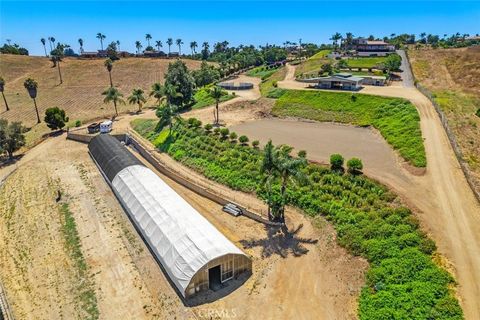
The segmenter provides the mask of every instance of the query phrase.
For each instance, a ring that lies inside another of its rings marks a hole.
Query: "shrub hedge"
[[[371,264],[366,276],[366,282],[359,299],[359,319],[377,320],[384,319],[463,319],[463,314],[458,302],[449,288],[455,282],[449,273],[434,263],[431,257],[435,250],[435,244],[419,229],[419,223],[409,209],[399,204],[397,197],[383,186],[361,175],[343,174],[315,164],[310,164],[303,168],[309,182],[302,186],[293,186],[288,189],[287,198],[288,203],[301,209],[307,214],[313,216],[320,214],[326,217],[336,228],[338,235],[338,242],[351,253],[366,258]],[[248,192],[255,192],[259,198],[265,198],[260,169],[262,158],[262,150],[237,144],[233,144],[227,139],[222,139],[219,135],[209,134],[202,128],[190,128],[186,125],[180,124],[173,137],[155,145],[165,151],[176,160],[204,175],[208,178],[226,185],[233,189]],[[136,121],[137,131],[155,143],[158,134],[146,133],[143,129],[147,126]]]

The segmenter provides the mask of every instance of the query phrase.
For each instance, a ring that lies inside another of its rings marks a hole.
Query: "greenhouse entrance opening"
[[[222,287],[221,282],[221,272],[220,265],[218,265],[214,267],[209,269],[209,288],[214,291],[216,291],[220,289]]]

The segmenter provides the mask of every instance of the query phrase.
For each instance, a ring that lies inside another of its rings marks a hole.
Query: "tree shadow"
[[[259,239],[241,240],[240,243],[246,248],[262,247],[262,257],[266,258],[276,254],[285,259],[290,254],[296,257],[302,256],[310,251],[304,246],[307,244],[316,244],[319,239],[315,239],[299,237],[298,234],[303,227],[303,223],[291,231],[285,226],[265,226],[268,235],[265,238]]]
[[[13,156],[13,158],[6,157],[4,158],[0,157],[0,168],[4,168],[14,164],[21,160],[23,158],[24,154],[21,154]]]

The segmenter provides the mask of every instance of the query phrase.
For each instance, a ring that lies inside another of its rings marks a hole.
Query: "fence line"
[[[459,145],[454,135],[449,126],[447,118],[436,101],[432,93],[426,88],[421,85],[415,78],[412,71],[414,79],[416,88],[425,96],[428,98],[433,105],[439,117],[443,127],[446,133],[455,155],[459,163],[463,173],[466,179],[468,184],[473,192],[478,202],[480,203],[480,193],[475,183],[475,178],[474,178],[468,165],[464,159],[463,154]],[[408,65],[410,66],[410,62],[408,60]],[[407,53],[407,55],[407,61],[409,58]]]
[[[4,288],[1,282],[0,283],[0,315],[1,319],[10,320],[14,320],[14,318],[7,300]]]
[[[283,224],[270,221],[264,218],[260,215],[251,211],[247,208],[225,197],[220,195],[211,188],[200,186],[191,180],[178,173],[173,171],[158,160],[150,150],[141,141],[142,138],[138,137],[138,134],[129,130],[126,136],[126,143],[131,144],[142,157],[150,163],[153,167],[166,176],[176,182],[190,190],[206,198],[223,206],[229,203],[232,203],[241,208],[244,216],[261,223],[271,226],[280,226]]]

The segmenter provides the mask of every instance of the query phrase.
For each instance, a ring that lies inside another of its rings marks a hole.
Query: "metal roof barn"
[[[89,152],[107,180],[132,221],[171,280],[183,297],[188,298],[198,292],[210,289],[215,290],[222,287],[225,282],[245,272],[251,272],[251,260],[238,248],[223,235],[186,201],[152,171],[146,167],[134,156],[115,138],[107,134],[102,134],[92,139],[89,145]]]

